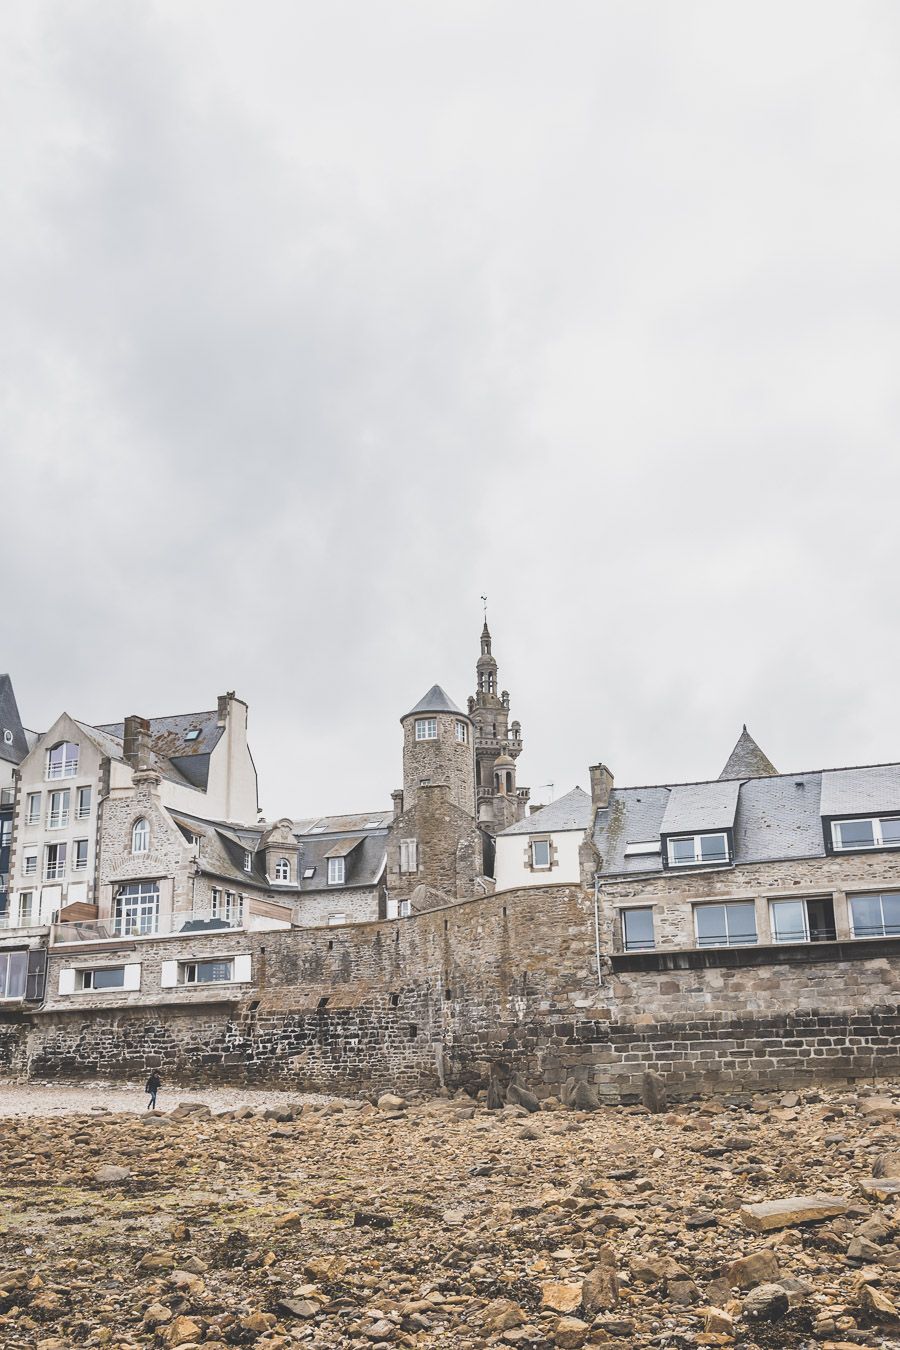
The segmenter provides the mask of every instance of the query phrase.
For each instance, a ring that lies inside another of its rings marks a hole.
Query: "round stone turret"
[[[403,761],[404,776],[403,799],[404,810],[409,810],[415,803],[421,788],[443,786],[449,789],[450,800],[469,814],[475,815],[473,728],[470,717],[455,705],[440,686],[435,685],[401,721],[404,732]]]

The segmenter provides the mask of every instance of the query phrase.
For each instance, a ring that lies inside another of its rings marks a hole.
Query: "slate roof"
[[[21,721],[11,679],[8,674],[0,674],[0,758],[17,765],[27,755],[29,748],[27,736]],[[11,741],[7,742],[4,732],[11,733]]]
[[[591,823],[592,807],[590,795],[577,786],[568,793],[536,811],[501,832],[501,836],[519,834],[535,834],[573,830],[585,831]]]
[[[439,685],[435,684],[404,717],[401,721],[413,715],[442,712],[448,712],[466,716],[449,697]]]
[[[734,791],[734,864],[826,856],[822,817],[900,812],[900,764],[753,777],[746,780],[612,789],[608,808],[598,812],[593,839],[602,859],[602,875],[644,874],[663,871],[661,854],[626,856],[626,845],[660,840],[674,822],[687,833],[724,827],[723,808],[727,809],[727,799],[719,794],[728,787]],[[709,808],[706,821],[698,820],[695,814],[704,804]]]
[[[728,779],[776,775],[778,771],[749,733],[744,723],[742,731],[719,777],[721,780]]]
[[[208,787],[209,757],[224,732],[224,728],[218,724],[218,710],[209,710],[149,719],[149,742],[151,751],[158,761],[168,761],[182,780],[193,787],[204,790]],[[96,729],[115,738],[121,745],[124,735],[124,721],[111,724],[100,724]],[[185,739],[190,732],[197,732],[195,739]]]
[[[735,780],[676,785],[671,788],[661,828],[661,834],[688,834],[704,831],[729,829],[733,827],[740,782]]]

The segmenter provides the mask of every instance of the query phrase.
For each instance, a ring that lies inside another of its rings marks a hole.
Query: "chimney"
[[[150,751],[149,721],[137,715],[131,715],[126,717],[124,725],[123,746],[124,757],[134,770],[148,767]]]
[[[614,781],[611,771],[602,763],[589,767],[592,805],[595,810],[605,808],[609,805],[609,798]]]
[[[398,789],[392,792],[393,812],[394,819],[397,819],[403,812],[404,795],[402,789]]]
[[[217,727],[225,727],[231,703],[235,698],[235,691],[230,691],[225,694],[218,696],[217,705]]]

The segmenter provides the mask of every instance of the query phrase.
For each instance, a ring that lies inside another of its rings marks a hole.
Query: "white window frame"
[[[288,859],[284,858],[279,858],[275,864],[274,875],[274,881],[281,883],[290,883],[291,877],[291,865]]]
[[[759,939],[755,905],[753,901],[723,900],[715,903],[694,903],[693,910],[695,945],[701,949],[731,947],[740,947],[758,945]],[[754,918],[754,934],[752,939],[741,937],[733,941],[729,930],[728,909],[736,905],[741,905],[752,909]],[[697,920],[700,911],[708,911],[714,909],[723,909],[723,925],[725,937],[723,941],[717,941],[701,938]]]
[[[791,897],[783,896],[772,898],[768,900],[770,928],[773,943],[778,945],[810,943],[817,941],[836,940],[836,928],[834,939],[818,938],[813,940],[809,917],[808,904],[829,901],[832,905],[832,918],[835,923],[833,896],[826,894]],[[802,910],[802,920],[803,926],[802,935],[787,937],[779,935],[776,920],[776,905],[799,904]]]
[[[727,865],[731,860],[731,855],[727,831],[704,831],[694,834],[677,835],[667,838],[667,858],[669,867],[702,866],[706,867]],[[725,847],[725,859],[704,859],[701,854],[701,841],[714,838],[723,839]],[[693,859],[675,859],[673,852],[673,846],[677,843],[681,843],[689,840],[693,841]]]
[[[26,801],[25,826],[32,826],[39,825],[41,820],[41,810],[42,794],[38,792],[27,793]]]
[[[622,934],[622,944],[624,952],[635,952],[656,950],[655,919],[654,909],[652,905],[635,905],[623,908],[619,910]],[[649,943],[637,943],[633,945],[629,944],[627,928],[628,915],[639,913],[649,913],[651,918],[651,931],[652,937]]]
[[[244,850],[243,870],[246,872],[252,872],[253,860],[251,852],[247,850]]]
[[[52,830],[64,828],[69,824],[70,804],[70,789],[54,789],[48,793],[47,814],[47,829]],[[55,805],[55,799],[59,801]]]
[[[105,993],[106,992],[115,992],[126,989],[126,965],[102,967],[76,970],[76,980],[75,987],[77,991]],[[122,984],[109,985],[99,988],[95,987],[94,980],[95,974],[102,972],[121,971],[122,977]]]
[[[81,820],[89,817],[91,813],[92,795],[92,789],[90,785],[80,787],[76,789],[76,801],[75,820]]]
[[[0,965],[0,1001],[19,1001],[25,997],[27,986],[27,974],[28,956],[27,952],[13,951],[0,952],[0,957],[4,958]],[[22,976],[21,991],[10,993],[11,983],[10,976],[13,966],[13,958],[24,958],[24,965],[17,959],[17,969],[21,970]]]
[[[87,870],[89,863],[89,840],[85,839],[78,839],[73,842],[73,871]],[[79,853],[79,846],[84,844],[84,852],[83,861],[80,860]]]
[[[438,739],[437,726],[437,719],[434,717],[416,719],[415,726],[415,740],[418,742]]]
[[[45,775],[46,781],[70,778],[77,775],[80,755],[78,744],[63,741],[49,748],[47,752]],[[56,750],[62,750],[63,754],[60,760],[55,764],[51,758]],[[73,758],[68,752],[72,750],[75,752]]]
[[[35,890],[27,890],[18,892],[17,903],[17,918],[18,926],[29,926],[34,922],[35,908]]]
[[[44,858],[44,880],[59,880],[65,876],[68,859],[67,841],[45,845]],[[56,852],[52,862],[50,856],[52,850]]]
[[[329,857],[327,860],[327,885],[341,885],[345,884],[346,871],[346,861],[344,857]]]
[[[400,858],[399,869],[401,873],[410,874],[417,872],[417,839],[400,839]]]
[[[886,815],[882,817],[857,817],[831,821],[832,846],[835,852],[850,851],[860,851],[876,849],[893,849],[900,848],[900,840],[893,842],[884,842],[883,829],[883,822],[900,820],[897,815]],[[873,840],[871,844],[854,843],[842,844],[840,837],[841,825],[859,825],[864,823],[871,823],[873,831]]]
[[[115,937],[133,935],[144,936],[157,934],[159,927],[159,886],[157,880],[143,882],[129,883],[120,887],[114,899],[113,928]]]
[[[131,851],[133,855],[142,855],[150,852],[150,823],[146,817],[139,817],[133,823],[131,833]]]
[[[30,876],[36,876],[38,873],[38,854],[37,850],[28,850],[23,855],[23,875]]]
[[[548,837],[534,838],[530,839],[530,861],[532,870],[551,870],[553,865],[552,854],[552,838]],[[546,846],[547,858],[546,862],[538,862],[535,855],[535,850],[538,845]]]
[[[179,961],[179,983],[187,985],[194,985],[225,984],[234,982],[234,956],[224,957],[207,956],[198,958],[193,961]],[[219,966],[227,966],[229,972],[226,976],[202,980],[197,978],[198,967],[206,965]]]
[[[885,919],[884,906],[885,897],[898,898],[900,892],[885,891],[887,892],[855,892],[847,896],[851,935],[854,940],[863,941],[875,940],[899,936],[900,933],[888,932],[888,925]],[[860,934],[856,930],[853,908],[853,900],[878,900],[881,917],[881,932]]]
[[[463,721],[457,718],[455,726],[455,734],[457,743],[468,744],[468,725]]]

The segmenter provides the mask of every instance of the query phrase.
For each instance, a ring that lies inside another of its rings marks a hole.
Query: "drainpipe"
[[[601,961],[599,906],[599,895],[600,873],[594,872],[594,912],[595,946],[597,965],[597,973],[598,987],[603,988],[603,983]]]

